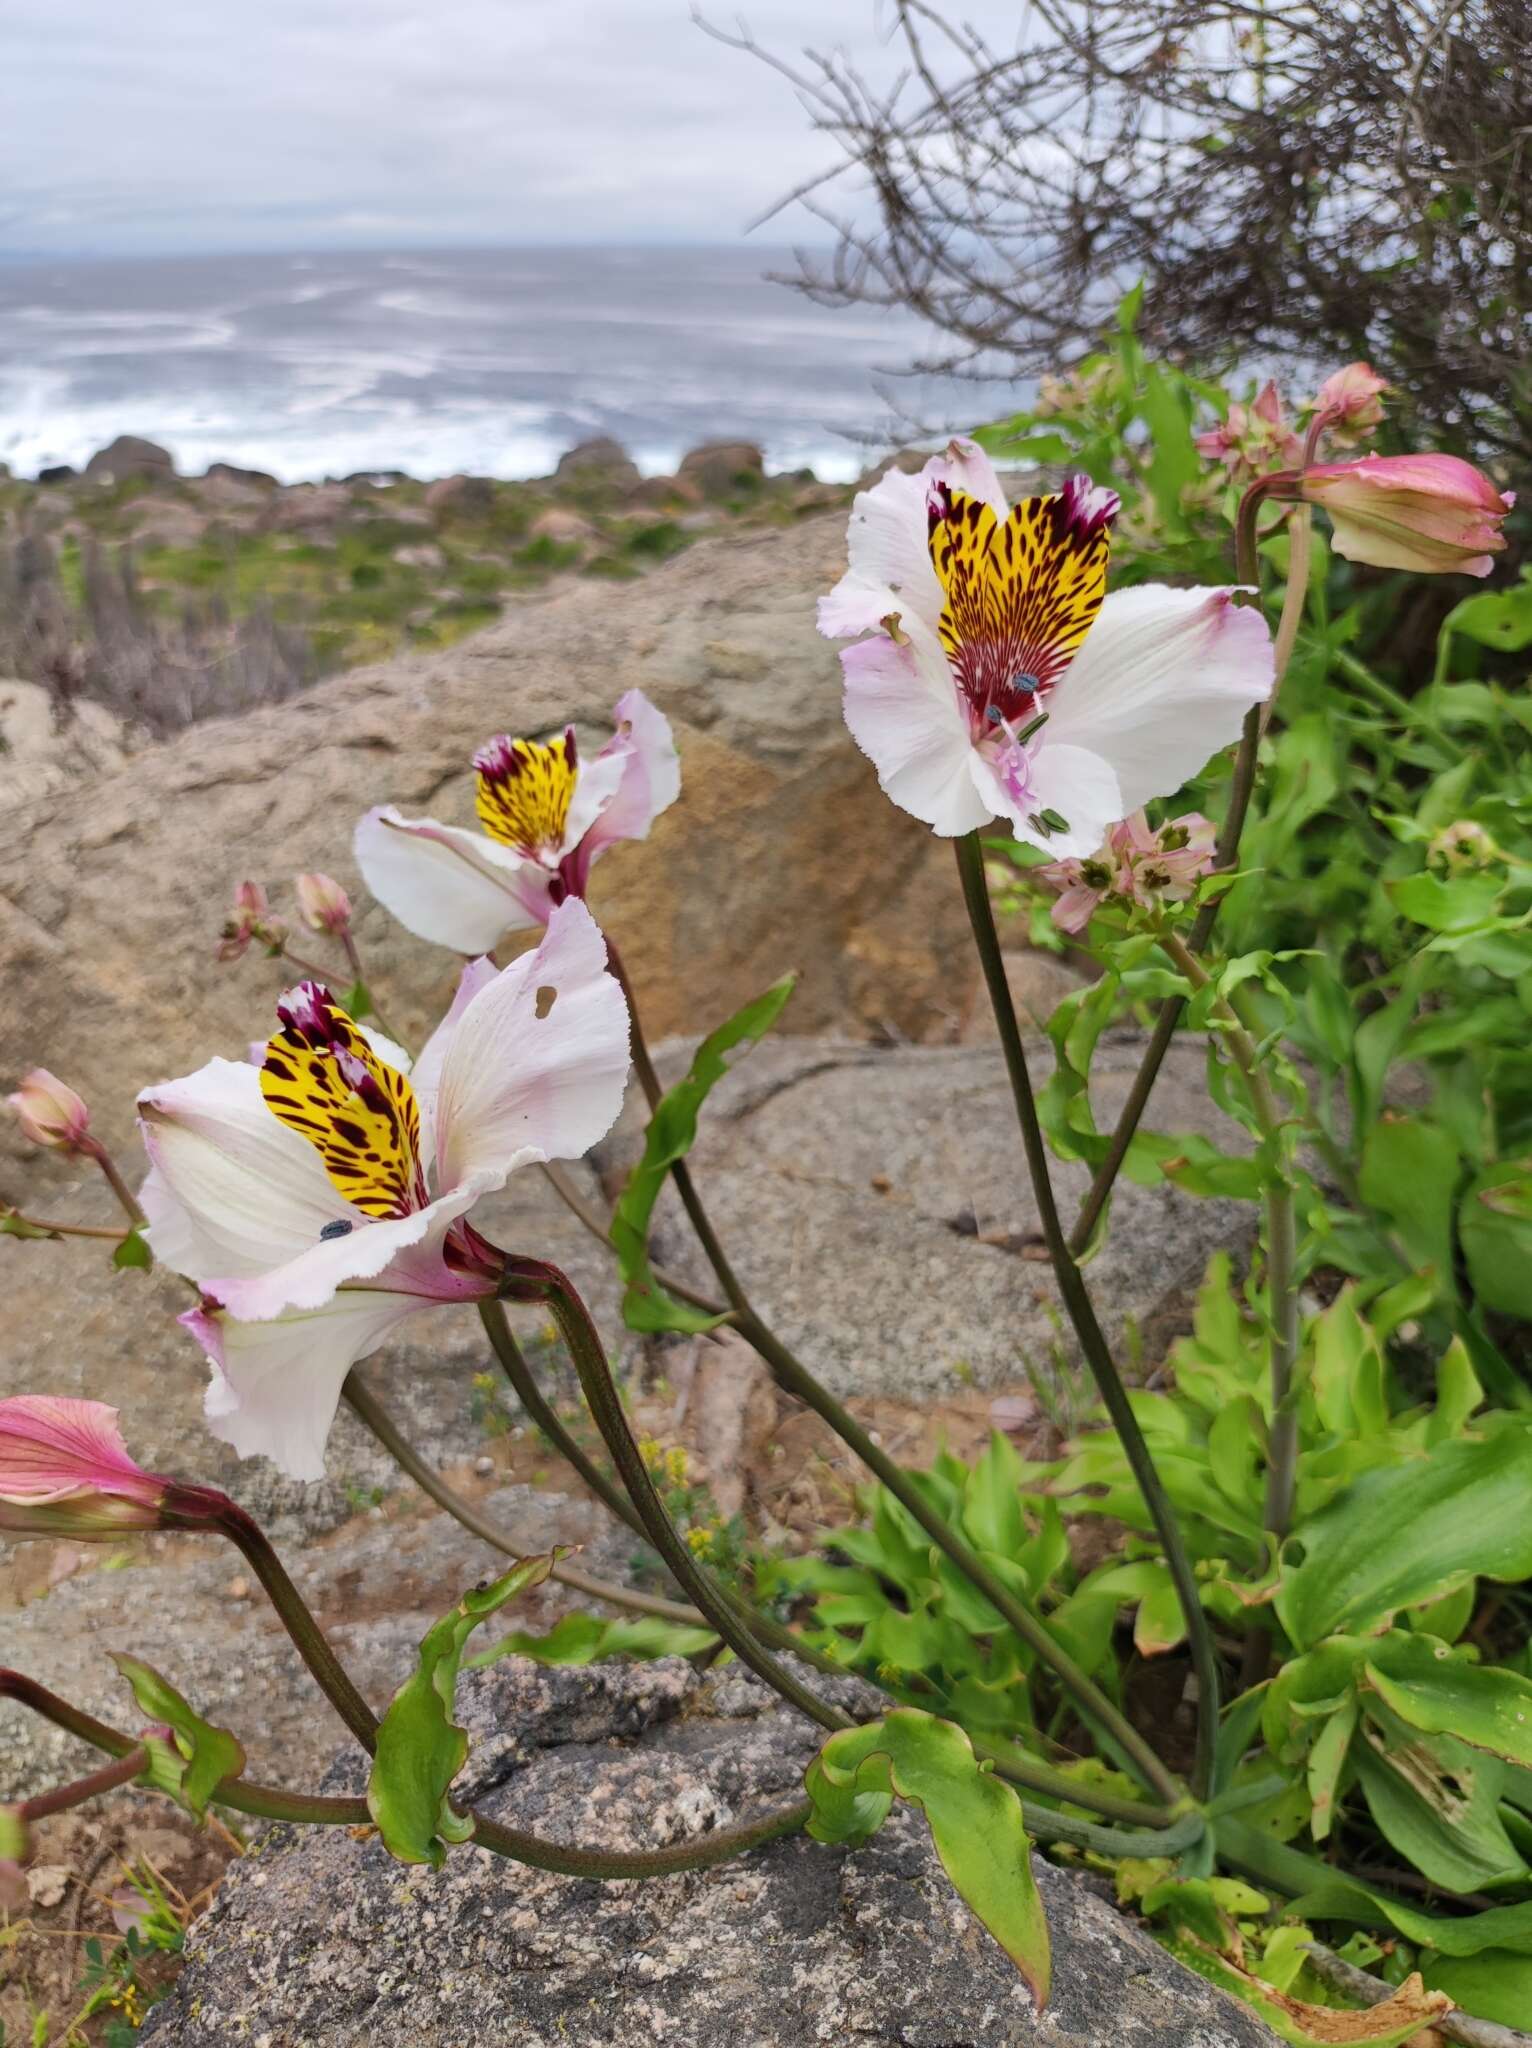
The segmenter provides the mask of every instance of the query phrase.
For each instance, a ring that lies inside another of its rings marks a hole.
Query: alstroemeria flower
[[[1438,452],[1397,456],[1370,455],[1353,462],[1313,466],[1282,483],[1278,495],[1297,496],[1323,509],[1330,517],[1334,549],[1347,559],[1374,566],[1430,573],[1458,572],[1483,577],[1491,572],[1494,555],[1507,545],[1500,527],[1516,501],[1513,492],[1500,493],[1484,474],[1462,459]]]
[[[211,1429],[243,1455],[265,1453],[295,1479],[322,1477],[325,1445],[346,1372],[408,1317],[431,1306],[493,1296],[503,1258],[469,1223],[469,1211],[525,1163],[578,1158],[609,1129],[620,1109],[629,1063],[627,1003],[606,965],[606,943],[584,903],[571,900],[553,912],[541,943],[500,972],[482,958],[466,967],[450,1012],[413,1066],[390,1042],[364,1033],[321,986],[310,981],[285,994],[261,1066],[216,1058],[190,1077],[146,1090],[140,1097],[141,1128],[152,1165],[141,1195],[155,1258],[197,1283],[204,1301],[181,1319],[201,1341],[214,1371],[206,1402]]]
[[[0,1529],[22,1534],[84,1537],[113,1536],[125,1530],[156,1528],[168,1481],[142,1470],[129,1455],[117,1425],[117,1410],[95,1401],[54,1396],[15,1396],[0,1401]]]
[[[552,744],[498,735],[476,753],[478,831],[402,816],[393,805],[373,809],[358,824],[353,845],[357,863],[372,893],[408,930],[428,940],[471,955],[491,951],[508,932],[546,923],[557,904],[585,894],[591,865],[616,842],[646,838],[655,818],[676,800],[680,786],[679,762],[669,722],[639,691],[631,689],[614,706],[615,734],[593,759],[581,759],[572,726]]]
[[[956,441],[916,477],[892,471],[853,503],[847,575],[820,604],[819,628],[829,636],[872,635],[843,650],[846,722],[892,800],[943,835],[958,836],[1004,816],[1022,840],[1063,858],[1091,856],[1113,824],[1153,798],[1170,793],[1238,734],[1248,708],[1269,696],[1274,675],[1271,637],[1258,608],[1236,603],[1236,591],[1144,585],[1106,596],[1109,530],[1119,504],[1115,494],[1074,476],[1058,492],[1007,506],[993,467],[974,443]]]
[[[1102,847],[1092,857],[1051,863],[1031,869],[1031,875],[1061,891],[1051,911],[1053,924],[1072,935],[1084,931],[1099,903],[1108,898],[1145,907],[1168,901],[1185,901],[1193,892],[1199,879],[1212,870],[1216,836],[1213,824],[1199,813],[1186,813],[1153,830],[1142,810],[1113,827]]]

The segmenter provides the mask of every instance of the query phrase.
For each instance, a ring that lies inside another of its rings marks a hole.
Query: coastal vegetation
[[[475,1387],[484,1428],[504,1432],[511,1401],[640,1544],[637,1587],[593,1580],[555,1551],[479,1584],[439,1620],[380,1720],[247,1513],[215,1490],[140,1469],[108,1409],[30,1397],[0,1406],[0,1517],[17,1533],[115,1541],[148,1528],[199,1530],[235,1543],[371,1768],[365,1800],[249,1783],[241,1744],[142,1661],[121,1660],[149,1736],[90,1721],[19,1673],[6,1689],[116,1760],[7,1820],[14,1880],[35,1819],[138,1776],[186,1806],[373,1830],[395,1858],[438,1868],[465,1843],[587,1878],[697,1869],[795,1830],[855,1846],[902,1800],[923,1812],[951,1881],[1043,2002],[1051,1966],[1030,1850],[1099,1870],[1190,1967],[1249,2004],[1288,2042],[1521,2044],[1532,1942],[1532,1426],[1528,1062],[1532,826],[1522,688],[1532,612],[1510,491],[1456,458],[1399,444],[1383,379],[1358,362],[1307,395],[1225,387],[1147,354],[1133,294],[1102,347],[1018,414],[883,475],[852,508],[848,572],[819,615],[844,649],[847,723],[911,827],[949,836],[1020,1124],[991,1134],[1029,1179],[1060,1308],[1056,1353],[1026,1362],[1055,1435],[902,1467],[779,1337],[714,1228],[688,1160],[713,1087],[788,1010],[791,975],[705,1034],[682,1081],[663,1088],[618,948],[584,908],[589,871],[685,798],[668,721],[629,689],[597,750],[567,734],[488,737],[476,757],[477,830],[378,806],[357,824],[353,853],[371,894],[416,936],[473,957],[448,1018],[414,1061],[379,1029],[390,995],[363,972],[347,890],[321,874],[298,879],[299,924],[345,959],[333,974],[304,962],[253,1065],[220,1061],[138,1098],[152,1170],[136,1190],[99,1146],[80,1095],[39,1068],[12,1099],[27,1137],[107,1169],[127,1212],[111,1254],[124,1269],[159,1261],[192,1283],[184,1327],[210,1360],[214,1433],[304,1479],[322,1475],[333,1406],[342,1397],[438,1503],[496,1542],[350,1369],[406,1316],[474,1303],[510,1393]],[[602,1655],[736,1658],[825,1732],[801,1800],[663,1849],[617,1851],[513,1831],[453,1796],[468,1739],[452,1716],[458,1671],[512,1654],[582,1664]],[[615,1116],[631,1056],[650,1113],[642,1153],[610,1212],[585,1218],[611,1251],[631,1332],[742,1342],[863,1468],[843,1515],[795,1542],[765,1540],[695,1483],[682,1450],[636,1431],[582,1299],[534,1245],[501,1251],[468,1218],[527,1158],[574,1159]],[[1257,1221],[1250,1260],[1213,1259],[1189,1330],[1160,1356],[1108,1341],[1091,1298],[1120,1180],[1248,1206]],[[994,921],[997,913],[1087,968],[1048,1022],[1052,1073],[1035,1088]],[[1153,1085],[1174,1036],[1201,1044],[1223,1139],[1156,1127]],[[578,1420],[548,1401],[505,1317],[508,1303],[548,1320],[579,1383]],[[552,1577],[617,1613],[491,1634],[492,1617]],[[700,1290],[665,1270],[651,1242],[656,1201],[676,1191],[712,1274]],[[291,953],[293,932],[249,883],[224,930],[221,958]],[[1140,1079],[1113,1123],[1097,1121],[1095,1058],[1122,1027],[1140,1031]],[[402,545],[395,526],[335,536],[353,573]],[[500,545],[552,572],[562,541],[516,521]],[[1060,1213],[1050,1157],[1090,1168],[1080,1211]],[[853,1716],[821,1690],[848,1672],[883,1696]],[[20,1206],[5,1222],[23,1240],[69,1232]],[[536,947],[497,967],[502,941],[529,930]]]

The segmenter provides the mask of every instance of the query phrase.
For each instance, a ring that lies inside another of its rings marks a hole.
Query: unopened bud
[[[26,1074],[19,1089],[6,1098],[28,1140],[40,1146],[66,1150],[77,1150],[88,1135],[89,1111],[81,1097],[46,1069],[38,1067]]]
[[[1381,423],[1384,417],[1382,394],[1389,388],[1385,380],[1366,363],[1358,361],[1334,373],[1321,385],[1314,402],[1315,418],[1323,416],[1340,438],[1365,432]]]
[[[159,1526],[161,1506],[169,1481],[144,1471],[130,1458],[117,1427],[117,1410],[95,1401],[45,1396],[18,1396],[0,1401],[0,1530],[26,1536],[101,1538]]]
[[[1501,528],[1515,501],[1513,492],[1500,493],[1486,475],[1460,458],[1440,453],[1381,457],[1372,454],[1354,462],[1312,466],[1293,479],[1281,479],[1284,490],[1322,508],[1330,517],[1334,549],[1347,559],[1379,567],[1434,573],[1490,574],[1494,555],[1507,546]]]
[[[345,890],[330,876],[317,872],[300,874],[294,882],[301,921],[312,931],[341,938],[350,930],[351,906]]]
[[[231,913],[223,925],[217,958],[227,963],[242,957],[255,937],[270,941],[274,934],[280,939],[281,927],[271,919],[268,899],[262,884],[243,880],[235,889]]]

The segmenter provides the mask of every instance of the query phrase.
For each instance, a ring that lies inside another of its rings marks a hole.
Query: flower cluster
[[[1056,927],[1075,936],[1085,929],[1100,902],[1109,901],[1150,909],[1191,898],[1199,880],[1213,870],[1216,831],[1210,821],[1198,813],[1186,813],[1157,828],[1151,828],[1142,810],[1113,827],[1102,846],[1091,857],[1051,863],[1032,869],[1031,874],[1059,891],[1051,913]]]
[[[1196,447],[1208,460],[1223,463],[1231,481],[1246,482],[1277,469],[1295,466],[1302,458],[1302,439],[1286,419],[1281,398],[1274,381],[1269,379],[1251,404],[1232,402],[1226,418],[1194,437]]]

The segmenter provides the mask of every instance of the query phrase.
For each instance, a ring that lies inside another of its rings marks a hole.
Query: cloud
[[[0,91],[0,250],[131,253],[160,250],[433,243],[730,239],[784,191],[825,164],[829,151],[782,76],[709,38],[691,22],[687,0],[269,0],[241,9],[181,0],[8,0],[6,85]],[[827,23],[860,64],[887,77],[898,67],[871,0],[764,0],[749,18],[763,45],[793,57],[804,44],[825,45]],[[964,11],[1003,44],[1016,33],[1017,0],[978,0]]]

